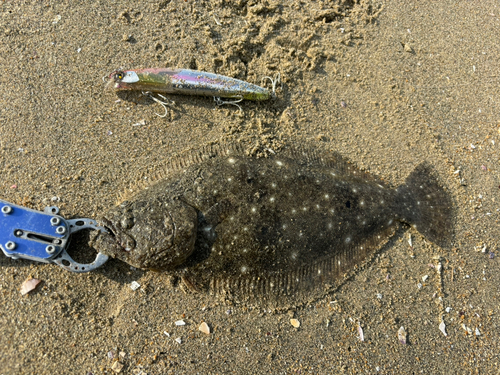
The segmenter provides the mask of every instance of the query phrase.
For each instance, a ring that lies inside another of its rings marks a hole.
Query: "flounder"
[[[249,156],[238,146],[212,146],[182,159],[178,165],[170,168],[167,176],[112,209],[100,219],[100,223],[109,229],[109,234],[99,232],[92,245],[98,251],[124,261],[137,268],[172,272],[180,276],[192,288],[237,301],[254,301],[274,306],[295,305],[319,298],[337,286],[356,269],[363,265],[394,233],[400,222],[408,223],[429,240],[444,248],[450,243],[452,232],[452,206],[450,196],[436,179],[430,167],[425,164],[418,165],[401,186],[392,190],[380,180],[357,169],[337,154],[291,149],[260,158]]]

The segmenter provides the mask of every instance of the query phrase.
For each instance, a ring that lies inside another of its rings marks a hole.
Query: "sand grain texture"
[[[249,367],[259,373],[487,373],[498,371],[500,268],[498,264],[500,103],[498,71],[500,7],[496,1],[386,1],[362,1],[350,10],[340,3],[315,1],[306,7],[300,2],[208,2],[178,1],[56,2],[4,1],[0,6],[0,96],[0,186],[2,199],[38,209],[57,204],[65,217],[94,217],[113,206],[119,193],[155,175],[169,158],[212,142],[241,142],[253,146],[254,154],[289,142],[316,142],[345,156],[359,167],[384,178],[390,186],[399,186],[418,163],[430,162],[449,190],[456,206],[454,247],[451,251],[441,250],[410,228],[400,230],[369,265],[332,294],[313,305],[280,314],[226,303],[208,296],[183,292],[177,281],[161,274],[139,271],[114,260],[92,274],[74,275],[54,266],[0,257],[0,374],[25,374],[112,373],[113,362],[120,361],[122,374],[199,373],[244,373]],[[219,73],[259,84],[262,77],[281,73],[283,82],[274,101],[258,103],[244,102],[242,115],[232,106],[216,108],[211,98],[177,96],[166,120],[154,115],[161,110],[146,96],[105,92],[101,77],[119,68],[183,67]],[[30,276],[45,281],[27,296],[19,295],[20,284]],[[209,322],[210,336],[197,331],[201,321]],[[406,331],[406,346],[397,337],[401,325]],[[128,285],[135,280],[142,286],[134,292]],[[301,321],[299,330],[290,325],[291,318]],[[438,329],[444,320],[447,337]],[[174,321],[185,319],[185,326],[175,326]]]

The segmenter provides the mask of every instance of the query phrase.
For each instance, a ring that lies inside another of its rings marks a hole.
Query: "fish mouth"
[[[103,227],[108,231],[107,235],[113,239],[114,244],[117,245],[120,250],[128,252],[134,249],[136,245],[135,240],[129,235],[123,231],[115,225],[107,218],[103,217],[101,220]]]

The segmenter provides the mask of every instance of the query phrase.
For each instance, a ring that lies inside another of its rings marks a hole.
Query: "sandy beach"
[[[95,272],[73,274],[55,265],[0,257],[0,374],[340,374],[495,374],[499,372],[500,220],[500,111],[499,66],[500,5],[495,1],[411,1],[407,0],[313,1],[211,1],[173,0],[138,2],[122,0],[86,2],[3,1],[0,7],[0,96],[0,199],[40,210],[56,204],[65,218],[95,218],[117,204],[121,194],[158,174],[169,160],[209,144],[240,143],[254,154],[288,144],[314,144],[339,153],[361,169],[381,177],[392,187],[399,186],[419,163],[430,163],[452,197],[454,205],[454,237],[449,249],[441,249],[408,226],[402,226],[371,262],[328,296],[305,306],[282,311],[231,303],[208,295],[190,292],[168,274],[138,270],[113,258]],[[107,91],[103,79],[116,69],[137,69],[150,67],[182,67],[221,74],[261,85],[262,77],[282,75],[276,98],[262,102],[241,102],[242,111],[231,105],[217,106],[212,98],[174,95],[165,119],[155,115],[163,109],[146,95]],[[28,295],[20,295],[21,284],[30,277],[43,281]],[[198,330],[202,321],[211,329],[209,335]],[[75,255],[90,260],[93,254]],[[75,241],[72,254],[81,247]]]

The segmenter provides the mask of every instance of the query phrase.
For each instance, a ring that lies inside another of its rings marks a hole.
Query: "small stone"
[[[364,333],[362,328],[361,325],[358,324],[357,328],[359,336],[360,341],[364,342]]]
[[[462,322],[462,327],[465,332],[469,335],[473,334],[472,333],[472,330],[464,324]]]
[[[36,288],[41,281],[41,280],[33,278],[28,278],[30,279],[25,280],[22,285],[20,291],[21,295],[24,295],[30,292]]]
[[[137,282],[136,281],[132,281],[130,285],[130,288],[134,291],[135,291],[140,288],[141,285]]]
[[[402,325],[398,331],[398,338],[401,344],[406,345],[407,341],[407,337],[406,332],[403,326]]]
[[[405,52],[413,53],[414,51],[412,47],[408,44],[407,43],[403,43],[403,47]]]
[[[183,320],[179,320],[175,322],[175,325],[178,326],[182,326],[186,325],[186,322]]]
[[[293,327],[298,328],[300,327],[300,321],[296,319],[292,319],[294,318],[290,319],[290,322]]]
[[[115,362],[114,362],[111,368],[114,372],[119,373],[120,373],[124,365],[121,363],[117,361]]]
[[[199,330],[204,333],[208,335],[209,333],[210,335],[210,328],[206,322],[202,322],[199,327]]]
[[[446,330],[446,326],[444,322],[445,321],[441,321],[440,325],[439,323],[439,328],[442,333],[446,336],[447,336]]]
[[[174,340],[179,344],[183,343],[182,342],[182,339],[179,337]]]

